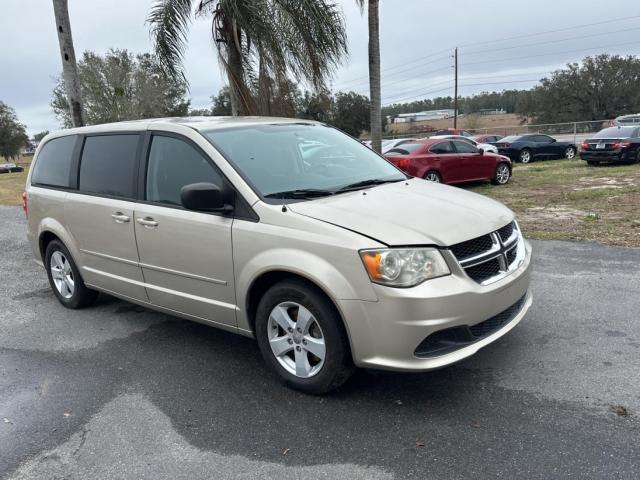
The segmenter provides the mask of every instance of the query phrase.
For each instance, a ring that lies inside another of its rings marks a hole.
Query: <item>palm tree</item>
[[[326,80],[346,54],[346,35],[342,15],[336,5],[326,0],[156,0],[148,19],[156,53],[164,69],[171,75],[183,75],[182,62],[190,20],[195,17],[212,16],[212,35],[215,42],[220,62],[228,80],[233,115],[268,114],[270,94],[274,88],[281,92],[286,91],[292,78],[298,81],[309,81],[316,90],[325,90]]]
[[[369,68],[370,102],[370,132],[372,144],[372,148],[377,152],[381,151],[382,122],[381,111],[381,86],[380,63],[379,26],[379,0],[368,0],[368,19],[369,41],[368,46]],[[365,0],[356,0],[363,12]]]
[[[77,67],[69,17],[67,0],[53,0],[54,14],[55,17],[63,69],[63,81],[70,110],[73,127],[84,126],[84,116],[82,104],[80,81]]]

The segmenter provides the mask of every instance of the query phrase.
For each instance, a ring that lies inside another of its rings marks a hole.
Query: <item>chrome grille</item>
[[[490,234],[454,245],[450,249],[454,254],[458,260],[463,260],[480,254],[490,249],[493,244]]]
[[[514,221],[489,234],[454,245],[450,249],[467,275],[479,284],[486,285],[501,278],[517,267],[517,259],[524,249],[517,225]]]
[[[499,274],[501,270],[500,262],[499,262],[498,258],[493,258],[493,259],[465,269],[467,275],[477,282],[481,283]]]
[[[514,226],[513,222],[499,229],[497,232],[502,242],[507,242],[512,235],[513,234]]]

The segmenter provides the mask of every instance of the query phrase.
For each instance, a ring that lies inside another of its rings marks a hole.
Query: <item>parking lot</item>
[[[508,478],[637,478],[640,453],[640,321],[638,314],[640,250],[578,242],[534,241],[533,307],[522,323],[506,336],[461,364],[435,372],[412,375],[362,371],[336,393],[322,397],[307,396],[287,389],[266,372],[254,341],[198,324],[186,322],[102,295],[95,307],[77,311],[65,310],[50,293],[44,272],[34,263],[26,242],[24,213],[17,207],[0,207],[0,243],[3,247],[0,320],[0,478],[154,478],[457,478],[478,476]]]

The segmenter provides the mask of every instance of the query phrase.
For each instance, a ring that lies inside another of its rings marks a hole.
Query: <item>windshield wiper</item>
[[[314,189],[297,189],[293,190],[271,193],[264,196],[267,198],[306,198],[319,197],[332,195],[335,193],[330,190]]]
[[[361,189],[366,187],[379,185],[387,183],[395,183],[406,179],[392,179],[394,180],[386,179],[388,180],[382,179],[369,179],[343,186],[336,190],[336,192],[342,192]]]

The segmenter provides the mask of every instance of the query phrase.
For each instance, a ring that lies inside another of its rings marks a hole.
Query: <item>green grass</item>
[[[0,174],[0,205],[22,205],[22,193],[25,189],[27,170],[23,171],[25,172]]]
[[[513,178],[507,186],[494,186],[487,184],[472,187],[473,190],[501,201],[514,210],[520,219],[520,224],[528,237],[543,239],[574,240],[591,240],[609,244],[640,247],[640,164],[624,165],[606,165],[591,167],[579,159],[539,161],[528,165],[515,164],[513,171]]]

